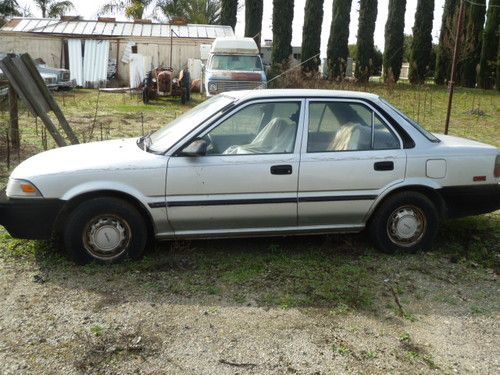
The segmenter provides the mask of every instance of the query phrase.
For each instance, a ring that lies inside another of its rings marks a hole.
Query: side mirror
[[[208,146],[206,141],[203,139],[195,139],[182,150],[179,155],[182,156],[187,156],[192,157],[203,156],[207,154],[207,150]]]

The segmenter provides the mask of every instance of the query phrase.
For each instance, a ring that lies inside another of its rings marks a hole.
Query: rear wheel
[[[108,197],[102,197],[89,200],[82,203],[75,208],[69,218],[64,230],[63,238],[65,250],[76,263],[83,264],[93,260],[101,262],[117,262],[127,258],[137,259],[143,254],[147,241],[147,228],[142,216],[134,206],[124,200]]]
[[[421,193],[413,192],[402,192],[388,198],[376,211],[373,215],[369,227],[370,235],[376,246],[381,250],[388,253],[394,253],[398,252],[407,253],[413,253],[419,250],[428,250],[431,246],[439,228],[439,217],[436,209],[431,200]]]

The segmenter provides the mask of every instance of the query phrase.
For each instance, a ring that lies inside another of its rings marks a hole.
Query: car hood
[[[149,165],[153,166],[157,162],[161,160],[164,162],[164,157],[146,152],[140,149],[136,143],[138,138],[88,143],[58,148],[43,152],[32,157],[21,163],[11,174],[11,178],[28,179],[35,176],[76,173],[87,171],[104,170],[108,171],[128,169],[143,169]]]

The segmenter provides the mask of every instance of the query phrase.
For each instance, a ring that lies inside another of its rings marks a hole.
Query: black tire
[[[420,250],[424,251],[430,249],[439,227],[439,216],[435,206],[431,200],[423,194],[416,192],[401,192],[387,198],[373,214],[369,223],[369,234],[376,247],[380,250],[387,253],[414,253]]]
[[[85,264],[93,260],[106,263],[122,261],[127,258],[134,259],[139,259],[145,250],[148,238],[147,226],[143,217],[133,205],[121,199],[110,197],[101,197],[85,201],[77,206],[70,215],[63,231],[63,237],[64,247],[69,256],[78,264]]]

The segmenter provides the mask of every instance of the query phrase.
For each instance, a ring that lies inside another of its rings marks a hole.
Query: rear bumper
[[[448,218],[455,218],[492,212],[500,209],[500,184],[495,184],[491,185],[463,186],[445,187],[439,190],[440,193],[446,205],[446,213]]]
[[[12,237],[16,238],[31,239],[49,239],[53,232],[54,224],[59,213],[64,205],[64,201],[57,199],[11,199],[7,197],[3,189],[0,193],[0,225],[4,226]]]

